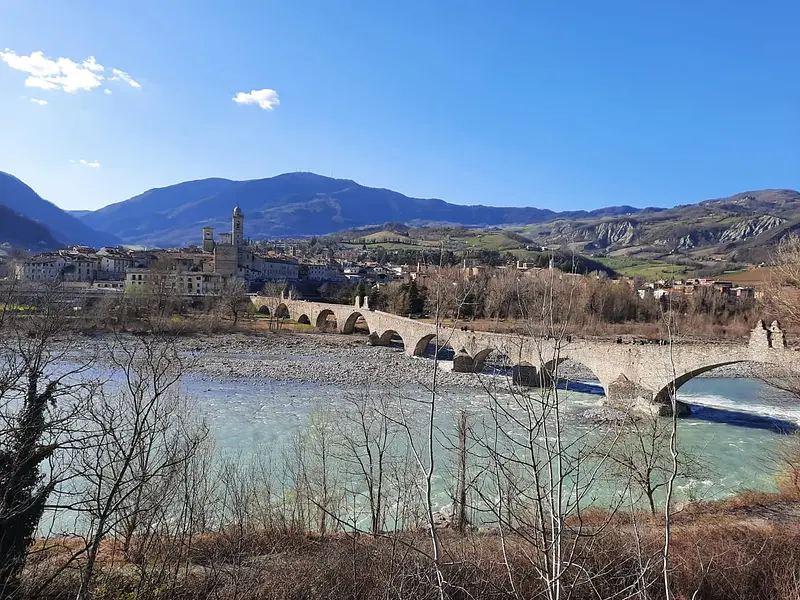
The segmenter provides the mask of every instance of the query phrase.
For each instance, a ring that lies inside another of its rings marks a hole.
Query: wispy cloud
[[[24,83],[26,88],[34,88],[49,91],[58,90],[70,93],[75,93],[79,91],[90,91],[103,85],[105,80],[126,82],[133,87],[140,88],[140,84],[134,80],[126,73],[117,69],[111,69],[112,77],[108,78],[104,75],[106,68],[97,62],[93,55],[81,62],[76,62],[68,58],[61,58],[53,59],[46,57],[42,51],[36,51],[28,55],[19,55],[7,48],[0,52],[0,60],[11,68],[29,74]]]
[[[84,166],[93,168],[97,168],[101,167],[100,162],[96,160],[92,161],[88,161],[84,159],[78,160],[70,160],[70,163],[74,164],[78,164]]]
[[[104,89],[104,94],[109,95],[113,94],[111,93],[113,92],[109,89],[108,88]]]
[[[111,69],[114,76],[109,79],[112,81],[122,81],[129,84],[132,87],[137,88],[141,88],[141,85],[136,81],[127,73],[123,71],[116,69]]]
[[[32,98],[30,98],[30,102],[33,103],[43,106],[48,104],[48,101],[40,99]]]
[[[280,104],[279,98],[277,92],[271,89],[263,89],[259,90],[253,90],[249,93],[239,92],[233,99],[234,102],[241,104],[257,104],[262,110],[272,110]]]

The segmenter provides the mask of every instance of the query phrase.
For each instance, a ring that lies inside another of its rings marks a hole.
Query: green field
[[[477,233],[474,235],[454,237],[450,239],[454,241],[459,241],[471,247],[503,252],[502,251],[518,250],[524,245],[519,242],[508,237],[503,232],[493,232],[491,233]]]
[[[692,269],[687,266],[670,264],[664,261],[654,260],[647,261],[628,258],[612,257],[614,258],[597,258],[596,260],[624,276],[635,278],[640,278],[652,281],[662,279],[683,278],[692,275]]]
[[[439,248],[443,242],[446,249],[457,251],[471,248],[502,252],[509,251],[524,252],[524,244],[516,240],[510,238],[502,232],[487,232],[477,231],[473,234],[450,235],[432,234],[428,236],[406,236],[392,231],[381,231],[359,238],[353,238],[341,244],[347,248],[358,248],[364,244],[369,248],[381,247],[387,250],[399,250],[415,248]]]

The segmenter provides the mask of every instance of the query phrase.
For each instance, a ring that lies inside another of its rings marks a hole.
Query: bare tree
[[[247,293],[247,285],[242,281],[233,277],[229,277],[223,285],[219,293],[218,300],[218,308],[223,315],[232,319],[233,325],[235,328],[241,316],[246,314],[251,305]]]
[[[779,244],[775,252],[772,276],[768,290],[768,299],[776,311],[781,315],[781,319],[794,324],[800,324],[800,236],[794,234],[784,238]]]
[[[158,503],[159,497],[192,458],[207,434],[207,428],[193,417],[186,400],[178,394],[183,362],[172,339],[158,335],[133,339],[118,339],[109,352],[109,361],[121,375],[122,381],[118,389],[105,389],[88,407],[85,417],[86,427],[93,437],[93,443],[87,444],[75,466],[84,486],[83,498],[73,507],[86,515],[88,528],[85,551],[86,559],[81,578],[79,598],[83,599],[89,596],[101,543],[112,532],[121,533],[128,545],[138,524]]]
[[[140,299],[145,303],[141,308],[151,328],[155,330],[165,330],[169,328],[169,320],[176,311],[180,310],[182,299],[176,275],[177,264],[169,255],[164,253],[150,267],[146,275],[146,280]]]
[[[283,295],[286,291],[287,285],[285,281],[268,281],[263,285],[260,301],[268,314],[270,330],[275,331],[279,330],[283,324],[284,315],[279,314],[279,306],[281,305]]]
[[[368,509],[369,524],[368,531],[373,535],[378,535],[387,529],[387,517],[391,502],[397,498],[397,490],[392,490],[390,476],[402,457],[397,449],[399,430],[396,424],[396,417],[391,416],[390,399],[384,394],[371,394],[367,389],[348,395],[346,399],[348,408],[344,411],[339,424],[339,434],[341,447],[340,460],[348,477],[347,496],[352,497],[355,505],[365,504]],[[360,511],[356,508],[352,526],[357,529]]]
[[[473,508],[485,521],[496,524],[504,554],[507,558],[512,538],[514,546],[519,547],[542,586],[545,597],[553,600],[570,596],[573,585],[582,578],[591,586],[591,576],[581,571],[577,558],[600,536],[619,506],[619,499],[609,498],[601,522],[586,526],[583,515],[587,505],[595,496],[606,466],[607,456],[602,450],[609,434],[598,427],[567,434],[563,392],[560,387],[559,366],[570,342],[567,332],[574,300],[574,280],[562,279],[552,269],[532,277],[519,277],[515,283],[514,307],[509,311],[520,316],[521,340],[539,367],[538,387],[528,387],[510,378],[503,390],[486,388],[490,394],[489,417],[471,429],[474,450],[472,460],[481,465],[483,475],[473,488],[478,501]],[[506,569],[510,588],[516,591],[521,582],[506,557]],[[507,357],[512,365],[529,358],[521,356]],[[503,293],[510,296],[512,291],[505,289]]]
[[[610,440],[614,448],[602,449],[602,456],[607,460],[612,475],[633,497],[634,504],[644,497],[651,514],[656,514],[659,509],[658,495],[666,488],[673,473],[673,464],[670,449],[671,430],[670,421],[657,417],[632,417],[620,425],[619,433]],[[694,453],[684,448],[679,457],[679,466],[677,476],[681,480],[687,481],[707,468],[701,460],[698,453]]]

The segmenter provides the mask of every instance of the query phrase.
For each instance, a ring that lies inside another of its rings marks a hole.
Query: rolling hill
[[[644,209],[634,214],[610,218],[558,218],[543,224],[537,224],[517,229],[527,236],[544,245],[568,247],[577,250],[611,256],[638,256],[646,258],[656,258],[668,255],[682,255],[694,258],[715,258],[743,262],[758,262],[768,259],[773,246],[789,232],[800,230],[800,193],[793,190],[762,190],[741,193],[725,198],[704,201],[663,210]]]
[[[37,222],[48,230],[53,239],[60,241],[58,245],[73,244],[83,244],[91,246],[117,245],[121,240],[111,233],[96,231],[79,219],[40,197],[32,188],[10,174],[0,171],[0,204],[15,213]]]
[[[633,207],[614,207],[593,212],[579,211],[561,214],[548,209],[521,207],[466,206],[448,203],[442,200],[413,198],[390,190],[366,187],[350,180],[329,178],[310,173],[289,173],[270,178],[246,181],[233,181],[225,179],[209,179],[187,182],[148,191],[131,199],[80,216],[84,223],[98,230],[112,231],[128,243],[152,246],[174,246],[199,241],[200,229],[205,225],[229,231],[231,209],[238,203],[245,214],[245,230],[248,237],[256,239],[326,234],[346,229],[394,221],[413,224],[442,223],[482,226],[516,223],[538,223],[560,216],[587,218],[636,212]]]

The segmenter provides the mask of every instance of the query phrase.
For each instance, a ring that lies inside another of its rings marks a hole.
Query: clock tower
[[[232,246],[241,247],[244,245],[243,230],[244,215],[238,204],[237,204],[233,211],[232,220]]]

